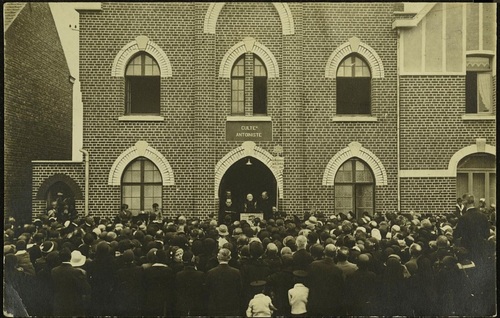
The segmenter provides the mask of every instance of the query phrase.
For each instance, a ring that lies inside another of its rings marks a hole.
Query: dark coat
[[[174,289],[175,275],[172,269],[166,265],[158,264],[154,264],[150,267],[145,269],[144,272],[145,299],[143,313],[144,315],[153,316],[171,316],[173,307]]]
[[[289,270],[285,269],[270,275],[267,279],[267,287],[271,292],[273,303],[277,309],[276,316],[285,316],[287,317],[291,315],[291,308],[289,302],[288,295],[288,291],[294,287],[294,277],[291,269]]]
[[[344,284],[343,273],[341,269],[336,266],[331,258],[325,258],[311,263],[309,270],[308,284],[309,288],[309,294],[307,306],[307,313],[313,315],[344,315],[343,306]]]
[[[132,263],[130,263],[125,265],[116,272],[115,284],[112,293],[116,312],[114,314],[121,316],[136,316],[140,315],[144,297],[143,272],[143,268]]]
[[[51,271],[54,287],[54,291],[53,316],[86,316],[87,314],[86,308],[90,299],[90,286],[87,279],[86,273],[80,269],[74,268],[68,263],[64,263],[56,267]]]
[[[237,316],[242,315],[241,305],[242,293],[242,287],[240,271],[225,264],[219,264],[218,266],[208,271],[206,281],[208,297],[208,311],[209,315],[222,316]]]
[[[111,293],[115,282],[116,267],[113,256],[107,256],[102,258],[99,257],[88,263],[88,270],[92,292],[92,314],[97,316],[108,315],[112,315],[114,312],[114,308],[110,305],[112,301]]]
[[[296,251],[293,255],[293,269],[296,270],[306,270],[306,272],[309,268],[309,266],[313,261],[314,260],[310,253],[304,249],[303,249]]]
[[[185,266],[183,270],[176,274],[175,282],[176,290],[176,307],[175,316],[206,316],[206,308],[205,285],[206,275],[204,272],[197,270],[192,266]]]
[[[374,315],[373,309],[379,307],[374,304],[375,300],[377,277],[374,272],[362,269],[359,269],[346,278],[346,304],[347,314],[357,316]]]
[[[453,234],[456,239],[461,238],[461,245],[468,249],[472,257],[483,254],[485,242],[489,236],[490,230],[489,232],[490,227],[488,219],[486,216],[475,208],[471,208],[466,211],[463,216],[459,218],[456,228]]]

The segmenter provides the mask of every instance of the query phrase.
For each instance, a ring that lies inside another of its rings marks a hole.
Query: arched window
[[[233,67],[231,75],[231,79],[232,87],[231,94],[232,108],[231,113],[234,115],[244,115],[245,113],[244,105],[245,99],[245,55],[242,55],[236,62]]]
[[[254,54],[247,56],[243,55],[238,58],[233,66],[231,74],[231,115],[267,115],[267,71],[265,66],[261,59]],[[251,107],[245,108],[245,91],[246,87],[245,83],[252,83],[252,103]],[[245,59],[250,62],[252,63],[246,63]]]
[[[147,53],[141,52],[133,57],[128,64],[125,72],[126,86],[126,114],[145,114],[149,115],[154,114],[160,114],[160,71],[157,63],[153,57]]]
[[[143,157],[140,157],[130,163],[125,170],[122,176],[122,204],[128,204],[130,211],[143,211],[151,209],[153,203],[158,203],[161,209],[162,203],[162,180],[160,172],[154,163]]]
[[[359,56],[355,54],[349,54],[339,65],[336,78],[336,86],[337,114],[371,114],[371,72],[367,63]]]
[[[254,65],[253,74],[253,115],[267,115],[267,72],[264,63],[254,53],[253,58]]]
[[[473,194],[477,199],[481,198],[485,198],[487,204],[496,204],[496,171],[495,156],[485,153],[480,153],[467,156],[458,162],[457,171],[457,197],[461,197],[463,194],[468,193]]]
[[[340,166],[335,177],[335,213],[347,213],[350,211],[354,212],[357,218],[358,217],[362,216],[363,212],[367,212],[373,215],[375,206],[374,201],[375,196],[374,185],[374,176],[369,166],[358,158],[354,158],[348,160]]]

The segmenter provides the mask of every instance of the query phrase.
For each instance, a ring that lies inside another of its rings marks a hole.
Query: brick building
[[[429,3],[412,12],[400,3],[108,3],[102,2],[80,7],[80,75],[83,105],[83,147],[88,153],[88,174],[83,163],[33,163],[33,205],[37,214],[47,205],[42,196],[50,187],[52,178],[66,182],[73,191],[88,195],[88,205],[80,198],[76,200],[77,208],[95,216],[115,215],[123,202],[133,210],[149,210],[152,203],[158,203],[167,215],[205,216],[218,211],[228,189],[238,205],[249,192],[259,198],[262,191],[267,191],[273,204],[281,210],[293,213],[315,210],[327,213],[408,211],[441,212],[453,210],[457,195],[468,191],[495,204],[496,100],[496,4]]]
[[[4,4],[4,157],[4,215],[15,216],[22,221],[29,221],[32,213],[32,174],[31,161],[36,159],[57,160],[70,160],[72,141],[72,84],[70,80],[70,73],[52,15],[48,3],[36,3],[10,2]]]

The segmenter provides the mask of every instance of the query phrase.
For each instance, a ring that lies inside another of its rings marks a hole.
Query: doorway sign
[[[226,141],[272,141],[272,121],[226,121]]]

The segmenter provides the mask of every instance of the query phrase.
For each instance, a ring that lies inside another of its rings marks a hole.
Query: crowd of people
[[[266,219],[234,220],[226,217],[221,223],[217,216],[205,218],[162,217],[135,219],[122,209],[115,218],[85,217],[66,218],[66,214],[43,215],[29,224],[19,225],[12,217],[4,221],[4,316],[231,316],[268,317],[272,316],[449,315],[487,316],[496,314],[496,245],[495,208],[477,206],[473,195],[466,195],[453,212],[441,214],[426,214],[421,212],[364,214],[356,219],[352,213],[327,216],[321,213],[290,215],[277,211]]]

